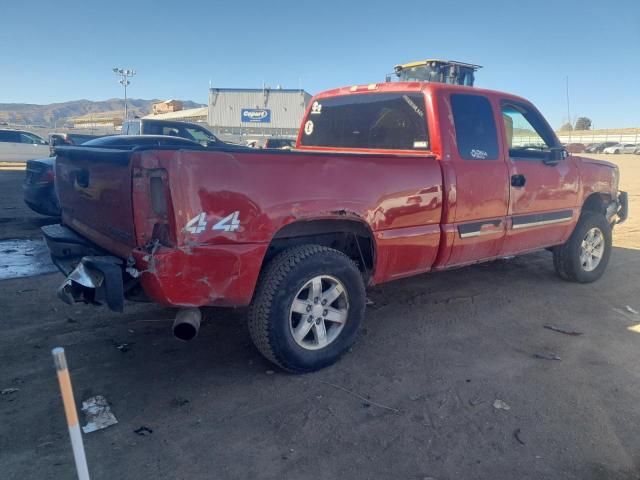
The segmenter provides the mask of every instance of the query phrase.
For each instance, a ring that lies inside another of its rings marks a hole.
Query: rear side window
[[[367,149],[415,150],[424,151],[429,149],[429,141],[424,96],[418,93],[391,92],[393,93],[372,93],[348,95],[321,99],[314,102],[303,126],[300,145],[307,146]]]
[[[40,138],[34,135],[27,133],[20,133],[20,142],[24,144],[41,144],[44,142]]]
[[[127,136],[128,135],[139,135],[141,134],[140,129],[140,123],[138,122],[132,122],[128,124]]]
[[[0,131],[0,142],[4,142],[19,143],[20,141],[20,136],[18,132],[10,131]]]
[[[498,145],[497,132],[492,107],[487,98],[483,96],[470,94],[451,94],[451,101],[459,155],[464,159],[471,160],[494,160],[498,158]]]

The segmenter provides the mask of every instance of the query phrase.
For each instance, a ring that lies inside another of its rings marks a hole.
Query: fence
[[[640,143],[640,129],[634,131],[618,132],[611,133],[594,131],[592,132],[587,131],[571,132],[557,132],[558,137],[562,143],[580,143],[584,144],[606,142],[631,143],[636,144]]]

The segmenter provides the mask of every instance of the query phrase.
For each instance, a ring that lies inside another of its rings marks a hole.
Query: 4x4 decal
[[[236,231],[240,228],[239,211],[235,211],[217,222],[210,230],[221,230],[227,232],[232,232]],[[201,212],[190,220],[184,227],[184,231],[194,234],[198,234],[206,230],[208,222],[206,219],[206,212]]]

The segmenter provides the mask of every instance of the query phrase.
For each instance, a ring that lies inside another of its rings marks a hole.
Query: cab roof
[[[456,85],[434,82],[381,82],[379,83],[373,83],[341,87],[321,92],[316,95],[313,99],[318,99],[332,97],[368,93],[372,94],[390,92],[420,92],[426,94],[434,94],[440,92],[449,92],[466,93],[480,95],[484,95],[490,97],[497,96],[527,103],[531,103],[527,100],[518,96],[504,92],[474,87]]]

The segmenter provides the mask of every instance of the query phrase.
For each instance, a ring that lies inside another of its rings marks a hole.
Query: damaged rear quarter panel
[[[137,249],[134,254],[137,266],[142,270],[141,281],[146,294],[155,301],[162,304],[177,306],[198,306],[209,305],[230,306],[245,305],[250,302],[261,265],[267,246],[262,244],[195,246],[186,248],[170,249],[161,247],[151,254]]]

